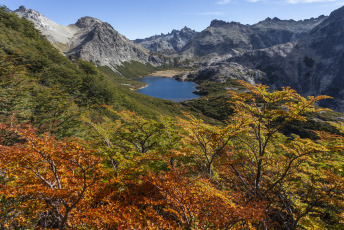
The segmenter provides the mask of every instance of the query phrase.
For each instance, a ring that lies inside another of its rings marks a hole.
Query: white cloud
[[[305,3],[309,3],[324,2],[334,2],[339,0],[287,0],[287,2],[292,4]]]
[[[230,3],[231,0],[220,0],[222,1],[218,1],[217,4],[222,5],[224,5]]]

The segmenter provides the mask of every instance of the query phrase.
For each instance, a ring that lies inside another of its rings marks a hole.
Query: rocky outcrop
[[[181,54],[186,57],[200,57],[218,55],[227,55],[234,56],[252,50],[261,49],[288,42],[295,41],[303,36],[320,23],[327,18],[325,16],[321,16],[318,18],[299,21],[289,20],[281,20],[277,18],[272,19],[268,18],[265,20],[253,25],[244,25],[237,22],[230,22],[230,23],[219,20],[213,20],[208,28],[205,29],[183,48]]]
[[[213,63],[209,66],[201,68],[200,70],[195,73],[188,74],[186,77],[188,79],[197,82],[211,81],[215,82],[224,83],[231,79],[235,79],[242,80],[248,82],[252,84],[261,83],[266,77],[265,73],[256,69],[252,69],[234,62],[227,62],[222,62]]]
[[[148,49],[154,52],[156,52],[168,54],[172,54],[178,52],[191,40],[199,33],[196,31],[186,27],[182,28],[184,29],[178,30],[174,30],[170,33],[166,34],[156,35],[148,38],[142,39],[136,39],[135,42]]]
[[[41,31],[56,47],[69,56],[74,57],[81,58],[102,66],[108,66],[115,71],[117,66],[124,62],[137,61],[144,63],[149,63],[153,65],[159,65],[165,61],[161,56],[154,56],[146,49],[136,44],[117,32],[110,24],[103,22],[98,19],[90,17],[84,17],[80,19],[74,24],[67,26],[58,25],[38,12],[33,10],[29,10],[24,7],[20,7],[17,11],[13,11],[20,16],[28,19],[34,23],[35,27]]]

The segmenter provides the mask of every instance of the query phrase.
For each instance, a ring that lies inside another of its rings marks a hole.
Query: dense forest
[[[344,124],[334,119],[318,120],[333,112],[316,106],[317,101],[329,98],[325,96],[304,98],[288,87],[273,92],[263,85],[253,86],[242,81],[231,83],[244,90],[234,90],[219,94],[214,85],[205,82],[203,86],[215,93],[205,98],[182,104],[156,99],[136,93],[122,83],[136,84],[133,77],[155,71],[155,67],[134,62],[124,63],[117,74],[107,67],[98,67],[84,60],[70,60],[58,52],[34,27],[29,21],[19,18],[3,6],[0,10],[0,229],[344,229]],[[311,117],[319,121],[311,123]]]

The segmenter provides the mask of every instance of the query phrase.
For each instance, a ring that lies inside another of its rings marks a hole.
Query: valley
[[[148,65],[152,74],[154,67],[166,69],[177,68],[183,68],[183,73],[176,74],[180,80],[225,82],[229,79],[242,79],[252,84],[263,83],[275,89],[279,89],[284,86],[289,86],[295,89],[304,96],[313,95],[330,95],[335,99],[323,101],[322,105],[340,112],[344,109],[342,104],[344,100],[341,87],[332,87],[334,81],[340,85],[344,81],[340,72],[336,73],[327,69],[339,69],[339,63],[331,61],[324,52],[328,49],[317,50],[321,45],[307,44],[312,40],[320,39],[316,44],[326,44],[330,48],[332,39],[338,41],[335,34],[317,34],[317,30],[325,31],[338,24],[342,19],[343,8],[338,9],[329,16],[325,16],[297,21],[293,20],[282,20],[275,17],[269,18],[252,25],[244,25],[237,22],[227,22],[219,20],[213,20],[207,28],[200,32],[195,31],[186,27],[180,30],[174,30],[170,33],[153,36],[146,39],[138,39],[133,42],[121,35],[108,24],[91,17],[84,17],[67,27],[58,25],[35,10],[29,10],[21,6],[16,12],[19,16],[27,18],[62,52],[71,58],[81,58],[100,66],[107,66],[120,75],[129,69],[125,63],[135,62],[139,65]],[[335,42],[333,49],[340,49]],[[130,77],[140,76],[137,72]],[[340,32],[340,27],[336,26]]]
[[[2,4],[0,8],[0,229],[258,229],[294,230],[299,229],[344,229],[344,54],[344,6],[329,15],[300,20],[287,20],[271,17],[251,25],[214,19],[203,31],[196,31],[185,26],[167,33],[134,40],[128,39],[108,23],[90,16],[81,17],[67,26],[57,24],[38,11],[21,6],[16,10],[11,10]],[[229,4],[220,0],[215,5]]]

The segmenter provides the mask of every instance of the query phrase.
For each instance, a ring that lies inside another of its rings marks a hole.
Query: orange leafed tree
[[[13,216],[3,221],[5,226],[9,227],[50,228],[55,228],[64,229],[71,226],[73,218],[74,225],[79,212],[84,209],[85,204],[84,200],[90,190],[95,188],[100,176],[100,160],[90,151],[75,143],[66,141],[58,141],[52,136],[47,133],[40,137],[35,134],[35,129],[30,126],[21,127],[12,125],[11,127],[1,124],[1,129],[15,133],[20,142],[12,146],[0,146],[0,170],[5,175],[3,185],[1,186],[0,193],[4,199],[8,199],[13,198],[17,199],[17,208],[11,213],[6,213]]]
[[[231,228],[234,229],[242,227],[252,228],[256,222],[262,221],[265,217],[263,204],[255,202],[250,202],[241,194],[224,191],[219,190],[207,180],[200,177],[194,178],[182,167],[176,167],[172,166],[168,172],[153,173],[140,177],[140,181],[122,181],[115,179],[111,180],[95,192],[92,199],[94,204],[87,214],[85,212],[83,222],[92,228],[107,229],[227,229]]]
[[[151,174],[149,180],[160,193],[164,201],[163,206],[163,212],[165,216],[169,216],[173,220],[183,229],[215,229],[246,228],[250,229],[257,222],[265,219],[264,207],[263,203],[250,202],[241,194],[230,191],[220,190],[206,179],[189,175],[189,172],[182,167],[178,167],[171,166],[171,170],[165,173],[155,175]]]

